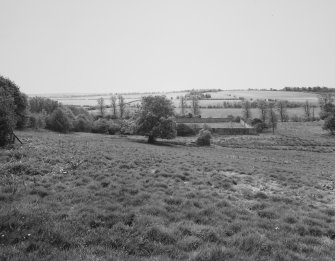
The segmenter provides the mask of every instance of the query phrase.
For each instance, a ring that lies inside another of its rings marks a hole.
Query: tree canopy
[[[176,124],[172,118],[174,114],[174,108],[171,101],[164,96],[148,96],[142,98],[141,107],[138,115],[137,122],[137,132],[140,134],[148,137],[148,142],[153,143],[156,138],[171,139],[176,136]]]
[[[26,108],[27,110],[27,96],[19,91],[19,87],[15,83],[8,79],[0,76],[0,145],[6,145],[10,140],[10,135],[14,128],[20,128],[24,127],[28,118]]]

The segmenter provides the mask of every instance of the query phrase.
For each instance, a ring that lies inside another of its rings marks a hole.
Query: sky
[[[12,79],[26,94],[51,93],[72,93],[159,92],[175,90],[216,88],[227,89],[269,88],[280,89],[286,86],[322,86],[335,87],[335,0],[164,0],[0,0],[0,75]]]

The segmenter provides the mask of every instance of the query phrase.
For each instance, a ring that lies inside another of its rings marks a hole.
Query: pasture
[[[334,177],[335,139],[321,131],[321,122],[279,124],[276,135],[267,133],[256,136],[216,136],[211,147],[196,147],[193,142],[196,137],[180,138],[169,141],[161,141],[156,145],[147,144],[144,137],[136,136],[122,137],[82,133],[68,134],[58,134],[46,131],[28,131],[16,132],[25,144],[7,151],[7,159],[1,162],[0,203],[0,260],[184,260],[201,261],[228,260],[315,260],[331,261],[335,255],[335,188]]]

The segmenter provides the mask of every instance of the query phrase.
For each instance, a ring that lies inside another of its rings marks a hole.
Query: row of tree
[[[118,118],[123,119],[126,113],[126,105],[124,97],[121,95],[111,95],[110,100],[110,107],[112,110],[111,118],[116,119]],[[101,97],[97,101],[97,107],[101,117],[105,117],[106,115],[106,110],[107,106],[105,102],[105,99]]]
[[[328,93],[335,92],[335,88],[325,87],[326,86],[320,87],[321,86],[316,86],[314,87],[284,87],[283,90],[286,91],[303,92],[312,92],[321,93],[319,92]]]

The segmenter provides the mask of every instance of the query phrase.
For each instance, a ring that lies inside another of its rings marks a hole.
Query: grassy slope
[[[332,260],[335,255],[335,227],[334,154],[335,142],[328,146],[329,138],[313,131],[320,126],[312,126],[310,133],[303,125],[283,125],[277,136],[267,135],[250,137],[246,136],[238,140],[227,137],[216,137],[216,145],[206,148],[171,145],[159,146],[142,143],[140,139],[132,139],[110,136],[87,134],[62,135],[46,132],[20,132],[19,136],[24,140],[25,146],[11,151],[10,162],[0,165],[0,259],[21,260]],[[299,128],[305,132],[300,140],[291,130]],[[300,149],[305,147],[317,149]]]

